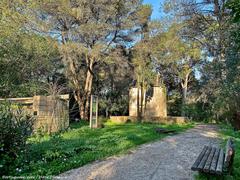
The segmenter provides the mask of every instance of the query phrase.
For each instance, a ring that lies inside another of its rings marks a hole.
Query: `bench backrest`
[[[233,140],[232,139],[228,139],[226,146],[225,158],[224,163],[224,167],[227,169],[231,171],[231,170],[233,163],[234,156],[235,152]]]

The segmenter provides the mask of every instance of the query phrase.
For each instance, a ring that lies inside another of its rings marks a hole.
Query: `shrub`
[[[14,160],[18,157],[20,153],[25,151],[26,144],[27,138],[31,135],[33,128],[33,118],[22,111],[22,110],[19,106],[7,103],[1,103],[0,106],[0,130],[1,128],[0,135],[0,175],[5,175],[9,172],[10,166],[11,168],[14,164]]]
[[[187,116],[187,117],[196,121],[206,121],[206,122],[210,121],[213,116],[211,112],[211,109],[208,104],[202,104],[201,102],[198,102],[194,103],[188,104],[183,107],[184,108],[185,116]]]

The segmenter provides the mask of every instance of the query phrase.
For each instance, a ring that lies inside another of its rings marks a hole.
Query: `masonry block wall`
[[[45,96],[34,96],[33,99],[33,113],[36,117],[36,123],[35,121],[34,129],[39,129],[39,128],[46,132],[50,133],[55,132],[66,129],[69,125],[69,113],[68,100],[64,99],[59,98],[61,97]]]
[[[56,97],[50,96],[37,96],[25,98],[12,98],[6,99],[12,103],[16,103],[22,106],[24,111],[29,114],[33,115],[35,117],[34,130],[35,132],[39,129],[43,130],[44,132],[51,133],[60,131],[65,129],[70,126],[69,125],[69,95],[61,95]],[[5,99],[0,99],[1,100],[5,101],[3,100]]]

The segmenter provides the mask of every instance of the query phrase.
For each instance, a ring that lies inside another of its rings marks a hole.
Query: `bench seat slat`
[[[214,146],[213,148],[212,148],[207,160],[205,165],[203,169],[203,171],[207,173],[210,172],[211,163],[213,159],[216,149]]]
[[[206,146],[205,145],[203,149],[194,163],[191,168],[193,171],[196,171],[198,166],[202,159],[208,147]]]
[[[223,149],[221,149],[219,155],[218,161],[217,164],[216,173],[218,174],[222,174],[223,169],[224,157],[224,153]]]
[[[203,169],[205,165],[209,155],[211,151],[212,147],[208,147],[202,159],[197,168],[199,171],[203,171]]]
[[[217,163],[220,151],[220,148],[216,148],[216,150],[214,154],[210,168],[210,173],[215,173],[216,171]]]
[[[201,152],[191,168],[192,170],[201,172],[206,173],[221,175],[226,171],[231,174],[232,170],[233,162],[235,151],[234,144],[232,140],[233,139],[228,139],[226,146],[226,154],[222,148],[211,147],[209,146],[204,146],[203,150]]]

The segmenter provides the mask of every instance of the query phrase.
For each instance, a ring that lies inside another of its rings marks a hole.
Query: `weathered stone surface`
[[[167,124],[183,124],[187,122],[188,120],[187,118],[183,117],[176,117],[172,116],[162,117],[146,117],[148,116],[144,117],[143,118],[142,122],[160,123]],[[137,121],[137,117],[125,116],[110,116],[110,120],[113,122],[118,123],[126,123],[128,121],[135,122]]]
[[[131,117],[127,116],[110,116],[110,120],[113,122],[118,123],[126,123],[129,119]]]
[[[40,128],[49,133],[55,132],[66,129],[69,125],[69,117],[68,100],[64,100],[59,97],[47,96],[34,96],[33,105],[33,109],[36,114],[36,118],[37,120],[35,124],[35,129],[39,129]]]
[[[37,96],[26,98],[10,98],[6,100],[22,105],[24,111],[25,111],[29,114],[34,115],[36,119],[34,126],[34,130],[41,129],[45,132],[51,133],[66,129],[69,125],[69,99],[68,95],[62,95],[57,97],[49,96]]]
[[[160,87],[153,87],[153,95],[150,100],[147,100],[146,103],[147,101],[146,105],[143,106],[147,108],[143,108],[144,112],[144,116],[151,117],[166,117],[167,115],[167,107],[166,92],[164,92],[164,88]],[[129,92],[129,116],[133,117],[137,117],[137,97],[138,88],[131,88]],[[141,98],[139,95],[139,103]],[[140,95],[141,93],[141,89],[139,93]],[[143,92],[144,95],[147,92]],[[145,98],[145,96],[143,97]],[[145,99],[144,100],[145,103]]]

